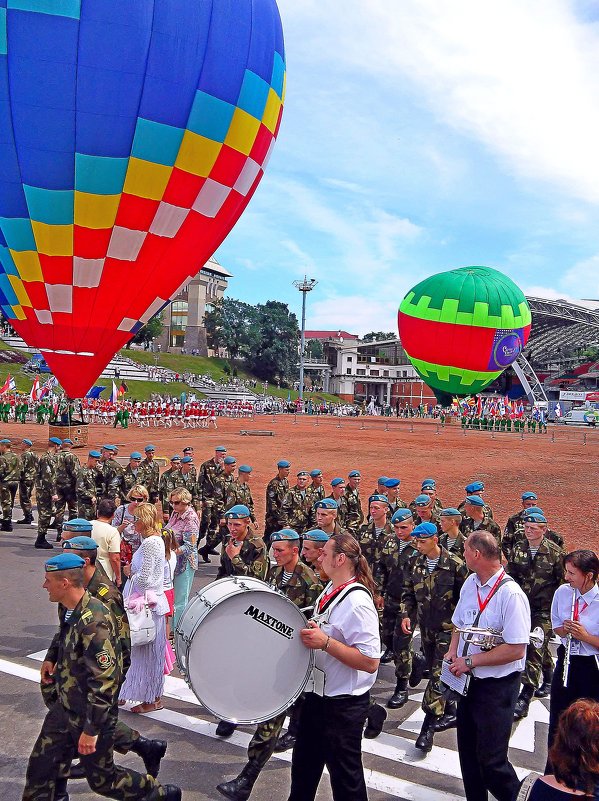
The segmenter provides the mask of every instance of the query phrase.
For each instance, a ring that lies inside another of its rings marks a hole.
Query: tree
[[[147,349],[152,341],[160,335],[163,329],[162,314],[160,311],[159,313],[150,319],[135,335],[126,345],[126,349],[130,349],[131,345],[135,343],[136,344],[143,345]]]
[[[208,344],[214,351],[221,347],[227,349],[230,359],[247,358],[254,351],[259,341],[259,334],[256,308],[244,302],[228,298],[222,298],[215,302],[213,310],[205,313],[204,320]]]
[[[316,339],[309,339],[306,344],[306,354],[309,358],[316,359],[322,359],[324,355],[324,351],[323,346],[321,341]]]
[[[299,337],[299,327],[296,315],[289,311],[287,304],[277,301],[268,301],[264,304],[258,304],[256,308],[259,337],[259,344],[248,360],[248,364],[252,370],[259,378],[273,382],[278,378],[282,382],[294,375],[296,371],[298,356],[297,349]]]
[[[369,332],[362,338],[362,342],[374,342],[393,339],[397,339],[397,334],[394,332],[382,332]]]

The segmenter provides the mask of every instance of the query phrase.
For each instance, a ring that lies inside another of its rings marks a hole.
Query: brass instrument
[[[483,651],[490,651],[495,647],[505,642],[502,636],[502,631],[492,628],[487,629],[482,627],[465,627],[454,629],[464,636],[464,641],[469,644],[479,647]],[[529,641],[535,648],[540,649],[544,641],[545,634],[541,627],[537,625],[530,633]]]
[[[567,688],[570,663],[572,642],[572,635],[570,632],[567,636],[566,641],[562,677],[563,688]],[[574,588],[572,594],[572,601],[571,606],[570,621],[574,621],[574,616],[576,600],[576,590]]]

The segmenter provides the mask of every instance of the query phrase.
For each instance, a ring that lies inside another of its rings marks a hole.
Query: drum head
[[[299,633],[306,624],[304,616],[294,604],[285,597],[264,585],[264,589],[241,590],[227,596],[214,605],[203,618],[194,633],[187,652],[187,675],[190,686],[202,704],[218,718],[238,723],[257,723],[270,719],[285,710],[299,695],[307,683],[313,664],[313,653],[302,644]]]

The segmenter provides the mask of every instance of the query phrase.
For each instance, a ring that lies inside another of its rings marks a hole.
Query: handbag
[[[126,600],[125,607],[130,630],[131,647],[137,647],[147,645],[153,642],[156,637],[156,627],[155,622],[147,601],[146,593],[144,593],[144,603],[141,609],[137,611],[130,609]],[[130,590],[127,601],[131,594]]]

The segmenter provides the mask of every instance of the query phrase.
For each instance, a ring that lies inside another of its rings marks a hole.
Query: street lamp
[[[302,294],[302,318],[301,331],[300,354],[299,394],[299,399],[303,401],[304,373],[305,347],[305,322],[306,300],[306,294],[316,287],[317,282],[314,278],[308,280],[305,276],[303,281],[294,281],[293,284]]]

